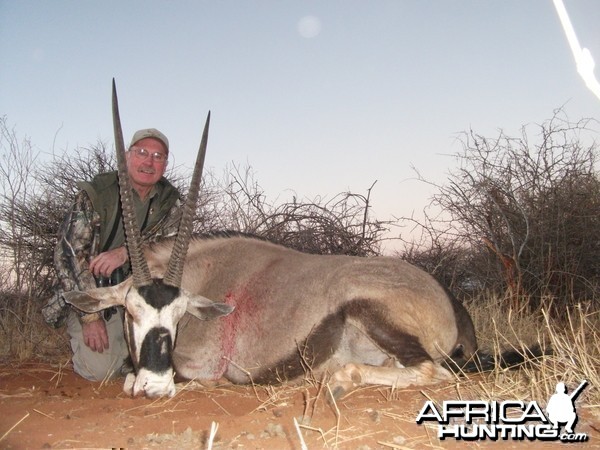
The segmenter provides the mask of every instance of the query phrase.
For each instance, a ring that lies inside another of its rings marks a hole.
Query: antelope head
[[[175,391],[172,355],[178,322],[187,311],[203,321],[229,314],[234,308],[223,303],[214,302],[204,297],[186,292],[181,286],[184,264],[192,233],[192,221],[194,217],[206,151],[210,118],[209,111],[206,121],[187,199],[183,206],[179,228],[167,268],[163,278],[153,278],[142,250],[139,230],[133,204],[133,194],[126,167],[124,142],[119,113],[116,86],[113,78],[112,104],[114,132],[118,166],[120,194],[126,240],[133,276],[117,286],[91,289],[85,292],[75,291],[65,293],[65,299],[77,308],[88,313],[99,311],[117,305],[125,306],[125,332],[135,373],[129,375],[125,383],[125,391],[133,395],[144,394],[149,397],[173,396]]]

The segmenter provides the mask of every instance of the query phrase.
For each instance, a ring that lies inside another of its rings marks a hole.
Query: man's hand
[[[99,319],[86,323],[82,323],[82,328],[84,343],[92,350],[102,354],[104,350],[109,348],[109,342],[105,323],[103,319]]]
[[[101,253],[92,259],[90,263],[89,268],[93,275],[97,277],[100,276],[109,277],[115,269],[120,267],[127,262],[128,256],[126,248],[124,246]]]

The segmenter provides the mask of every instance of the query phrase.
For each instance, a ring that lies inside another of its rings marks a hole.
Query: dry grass
[[[489,399],[497,399],[506,398],[506,393],[512,398],[535,400],[545,400],[555,391],[556,383],[562,381],[572,389],[586,379],[590,384],[579,398],[580,403],[597,406],[600,402],[600,376],[598,370],[600,366],[600,311],[595,310],[589,305],[580,304],[570,310],[565,310],[563,317],[551,317],[547,310],[541,310],[537,315],[506,311],[502,306],[502,299],[494,299],[483,302],[474,302],[467,305],[478,331],[478,339],[482,348],[496,354],[508,349],[521,349],[539,343],[543,350],[552,352],[541,360],[531,361],[519,370],[506,370],[498,369],[487,375],[488,380],[482,392]]]
[[[42,303],[28,297],[24,294],[18,294],[0,291],[0,358],[9,361],[25,361],[35,359],[45,361],[49,360],[53,361],[70,359],[68,339],[63,329],[55,330],[46,325],[41,314]]]

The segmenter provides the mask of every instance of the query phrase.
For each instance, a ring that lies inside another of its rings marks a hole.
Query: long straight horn
[[[196,211],[196,207],[204,163],[206,152],[210,119],[210,110],[209,112],[206,121],[202,137],[188,194],[183,210],[178,232],[173,248],[166,273],[163,280],[167,284],[177,287],[181,287],[181,282],[184,264],[192,233],[193,221]]]
[[[119,112],[115,80],[113,78],[112,104],[114,133],[118,167],[118,174],[121,203],[126,241],[126,245],[128,250],[133,276],[133,282],[136,287],[151,284],[151,277],[149,269],[141,248],[141,242],[139,232],[139,228],[133,205],[133,194],[126,165],[125,156],[125,148]]]

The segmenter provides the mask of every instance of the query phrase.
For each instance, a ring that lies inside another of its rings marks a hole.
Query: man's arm
[[[94,244],[94,229],[100,218],[94,211],[90,200],[86,193],[82,191],[77,196],[72,206],[60,227],[58,240],[54,254],[54,262],[63,291],[81,290],[82,291],[96,287],[95,279],[89,268],[89,262]]]
[[[60,228],[58,242],[54,252],[55,265],[61,285],[63,291],[81,290],[82,291],[96,287],[96,283],[88,262],[94,249],[94,239],[100,238],[93,232],[99,221],[99,216],[94,211],[90,200],[86,193],[82,191],[78,195],[72,207]],[[80,314],[79,318],[82,325],[84,340],[85,344],[93,350],[101,352],[108,347],[108,338],[105,325],[100,313]]]

